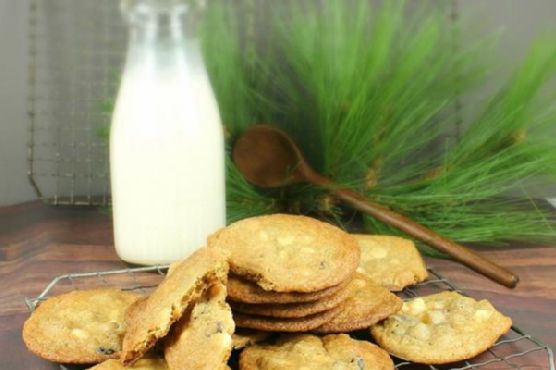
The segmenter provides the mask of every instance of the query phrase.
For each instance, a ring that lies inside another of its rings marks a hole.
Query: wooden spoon
[[[335,196],[354,208],[369,215],[386,224],[390,225],[448,255],[472,269],[507,287],[515,287],[519,280],[518,276],[471,250],[440,235],[407,217],[366,199],[358,193],[350,189],[337,187],[332,180],[314,171],[305,160],[302,153],[298,147],[286,133],[274,127],[266,125],[254,125],[247,129],[235,143],[232,153],[233,160],[236,166],[250,183],[263,188],[279,187],[295,183],[305,182],[329,189]]]

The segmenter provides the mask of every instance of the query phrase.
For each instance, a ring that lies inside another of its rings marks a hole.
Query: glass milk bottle
[[[202,58],[198,41],[194,34],[194,11],[189,2],[174,0],[122,0],[122,10],[131,30],[126,62],[112,120],[110,139],[110,157],[114,231],[116,250],[121,259],[132,263],[143,264],[165,263],[186,257],[205,244],[207,236],[225,224],[225,203],[224,146],[222,127],[217,106]]]

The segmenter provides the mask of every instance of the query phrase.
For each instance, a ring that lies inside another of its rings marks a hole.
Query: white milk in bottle
[[[172,0],[123,0],[122,8],[130,26],[130,40],[126,63],[114,111],[110,136],[110,157],[115,247],[120,258],[131,263],[146,264],[165,263],[186,257],[205,244],[207,236],[225,224],[225,191],[223,134],[217,106],[202,59],[198,42],[191,32],[192,27],[184,28],[189,10],[188,2]]]

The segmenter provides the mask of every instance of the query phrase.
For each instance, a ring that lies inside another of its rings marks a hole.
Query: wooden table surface
[[[87,208],[58,208],[45,206],[38,201],[13,206],[0,208],[0,270],[2,287],[0,294],[0,369],[57,369],[58,367],[36,357],[27,351],[21,339],[22,324],[29,314],[23,298],[37,296],[53,278],[60,274],[72,272],[90,272],[117,269],[128,265],[118,259],[113,248],[112,230],[110,217],[104,212]],[[451,261],[428,259],[428,264],[444,275],[468,294],[478,298],[487,298],[499,309],[513,318],[515,324],[555,349],[556,343],[556,248],[537,247],[528,249],[489,250],[482,253],[520,275],[521,281],[518,287],[512,290],[499,286]],[[529,368],[549,368],[541,358],[525,365]],[[496,369],[510,368],[510,364],[503,364]]]

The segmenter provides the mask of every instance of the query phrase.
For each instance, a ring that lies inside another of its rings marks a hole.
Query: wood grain
[[[87,208],[50,208],[37,201],[15,206],[0,208],[0,273],[2,277],[0,295],[0,369],[58,369],[58,367],[36,357],[27,351],[21,339],[22,324],[28,316],[28,311],[23,298],[37,296],[53,278],[61,274],[73,272],[87,272],[116,269],[128,266],[118,259],[113,247],[111,219],[103,210]],[[517,288],[512,290],[501,286],[452,261],[427,259],[428,264],[448,278],[466,292],[478,298],[487,298],[502,311],[511,316],[516,324],[556,349],[556,319],[556,248],[536,248],[480,251],[486,256],[520,275],[521,281]],[[539,362],[530,365],[546,369],[546,363]]]
[[[126,265],[117,258],[113,246],[111,219],[97,209],[56,208],[48,207],[37,201],[16,206],[0,208],[0,270],[2,285],[0,298],[0,369],[60,369],[57,365],[46,362],[28,352],[21,339],[21,331],[23,323],[29,314],[23,298],[37,296],[53,278],[63,273],[78,272],[87,272],[116,269]]]

